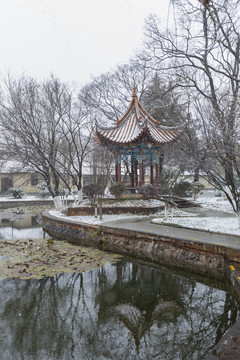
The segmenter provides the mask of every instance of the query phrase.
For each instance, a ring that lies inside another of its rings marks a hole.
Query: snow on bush
[[[17,199],[23,198],[22,197],[24,194],[21,188],[11,188],[9,191],[11,196]]]
[[[143,185],[139,188],[138,192],[143,195],[144,199],[150,199],[154,198],[158,195],[158,191],[156,187],[151,184],[145,184]]]

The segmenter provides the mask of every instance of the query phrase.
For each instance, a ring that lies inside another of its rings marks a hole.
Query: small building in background
[[[33,194],[33,195],[37,194],[41,191],[38,186],[45,183],[45,181],[42,175],[30,169],[23,169],[21,164],[15,162],[9,161],[4,163],[0,167],[0,195],[8,195],[11,188],[21,188],[24,193],[29,195]],[[86,167],[84,169],[86,173],[82,177],[82,186],[84,186],[93,183],[93,176]],[[63,184],[62,184],[60,179],[60,191],[67,187]],[[70,184],[73,191],[77,191],[77,187],[71,183]],[[69,181],[71,182],[71,178]]]
[[[8,193],[9,189],[14,188],[21,188],[24,192],[31,193],[35,193],[39,190],[37,186],[39,183],[43,183],[44,181],[43,177],[39,174],[34,172],[26,171],[15,171],[11,172],[0,172],[0,194],[4,195]]]

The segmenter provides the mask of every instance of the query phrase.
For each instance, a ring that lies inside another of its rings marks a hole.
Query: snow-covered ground
[[[168,213],[167,218],[164,210],[160,210],[156,215],[156,213],[151,216],[152,222],[160,224],[167,223],[175,224],[186,227],[194,228],[231,234],[235,234],[240,235],[240,231],[237,218],[234,214],[230,204],[224,197],[215,197],[216,192],[212,192],[199,197],[196,202],[203,207],[212,210],[217,210],[233,214],[233,217],[228,217],[224,218],[223,216],[219,217],[215,216],[204,217],[196,216],[196,213],[187,212],[177,209],[171,210]],[[93,216],[74,216],[68,217],[59,211],[51,210],[50,213],[55,216],[62,218],[70,219],[75,222],[83,222],[97,225],[102,224],[105,222],[123,219],[146,218],[146,216],[129,214],[113,215],[104,215],[102,220]],[[107,206],[124,206],[128,207],[137,206],[141,208],[163,206],[162,202],[155,200],[129,200],[124,202],[108,201]],[[22,200],[35,200],[40,199],[35,196],[28,197],[23,198]],[[0,197],[0,201],[9,200],[11,199],[9,198]],[[89,206],[88,202],[84,201],[81,206]]]
[[[166,219],[160,218],[152,219],[152,222],[158,224],[174,224],[182,226],[188,228],[192,228],[202,230],[206,230],[214,232],[218,232],[227,234],[231,234],[240,235],[240,229],[239,229],[237,217],[229,218],[207,217],[209,218],[203,217],[195,217],[181,218],[177,217],[175,218],[170,218]]]
[[[62,219],[70,220],[76,222],[81,222],[95,225],[99,225],[104,223],[105,222],[131,218],[132,219],[139,219],[148,217],[149,216],[140,215],[136,215],[128,213],[122,214],[118,214],[110,215],[104,214],[102,220],[98,219],[100,218],[95,218],[95,216],[67,216],[60,211],[54,210],[50,210],[49,213],[53,216],[59,217]],[[196,214],[185,212],[178,209],[174,209],[174,216],[183,217],[181,216],[192,217],[198,216]],[[159,216],[163,217],[165,213],[163,209],[157,213],[154,214],[154,217]],[[170,216],[173,213],[169,212]],[[145,206],[143,207],[146,207],[146,203]]]
[[[101,221],[99,218],[95,218],[95,216],[67,216],[61,213],[61,211],[54,210],[50,210],[49,213],[54,216],[59,217],[62,219],[70,220],[79,223],[86,223],[95,225],[99,225],[104,223],[105,222],[118,220],[123,219],[127,219],[131,218],[132,219],[136,218],[140,219],[145,217],[142,215],[135,215],[128,213],[123,214],[107,215],[103,215],[103,217]]]
[[[233,210],[229,202],[226,198],[227,197],[219,197],[211,196],[213,197],[200,196],[196,201],[198,204],[205,208],[222,211],[230,213],[233,213]]]
[[[233,217],[223,217],[225,216],[217,217],[218,216],[202,217],[198,216],[194,213],[184,211],[177,209],[168,211],[168,217],[163,209],[156,214],[150,216],[152,222],[159,224],[174,224],[186,227],[231,234],[240,235],[240,231],[237,218],[234,215],[230,205],[226,199],[222,197],[208,196],[206,197],[200,197],[197,201],[201,206],[205,208],[227,212],[233,214]],[[68,217],[60,212],[51,209],[50,213],[55,216],[78,222],[83,222],[97,225],[102,224],[105,222],[123,219],[136,218],[140,219],[144,216],[131,214],[113,215],[104,215],[102,220],[93,216],[76,216]],[[134,201],[134,206],[144,207],[153,206],[154,202],[145,202],[142,200]],[[126,200],[125,206],[131,206]]]
[[[219,217],[215,216],[203,217],[197,216],[180,217],[176,214],[172,218],[170,212],[167,218],[163,216],[158,218],[152,219],[152,222],[158,224],[162,224],[166,223],[179,225],[184,227],[223,233],[230,234],[240,235],[240,230],[238,222],[237,216],[234,216],[233,210],[230,204],[225,197],[218,197],[212,196],[200,196],[196,202],[203,207],[212,210],[216,210],[224,212],[233,214],[233,217],[225,217],[223,216]]]

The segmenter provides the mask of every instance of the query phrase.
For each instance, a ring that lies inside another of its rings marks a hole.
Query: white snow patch
[[[181,210],[177,208],[173,208],[175,209],[169,209],[168,212],[168,217],[195,217],[199,215],[197,214],[188,212]],[[154,214],[154,216],[166,217],[165,216],[165,210],[162,210]]]
[[[4,228],[0,228],[0,239],[31,239],[31,238],[35,239],[39,239],[43,238],[43,231],[41,227],[37,228],[32,228],[18,229],[10,227],[2,227]]]
[[[160,218],[153,219],[152,222],[158,224],[174,224],[182,226],[188,228],[192,228],[202,230],[208,230],[208,231],[240,235],[240,230],[238,226],[238,222],[237,217],[229,218],[230,217],[225,218],[215,217],[203,217],[205,218],[199,217],[179,218],[170,218],[166,219]]]
[[[93,217],[95,216],[65,216],[67,215],[61,213],[61,211],[54,210],[50,210],[49,212],[51,216],[59,217],[62,219],[68,220],[69,221],[73,221],[77,223],[85,223],[89,224],[98,225],[102,224],[105,222],[118,220],[122,219],[137,218],[143,218],[143,216],[141,215],[133,215],[128,213],[124,214],[107,215],[103,215],[103,219],[101,220],[98,218]]]
[[[231,205],[225,197],[199,197],[196,202],[203,207],[209,209],[222,211],[230,213],[233,213],[233,210]]]

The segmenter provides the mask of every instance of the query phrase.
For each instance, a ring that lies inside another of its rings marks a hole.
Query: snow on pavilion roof
[[[135,85],[133,89],[132,99],[127,109],[121,118],[117,120],[117,125],[112,127],[103,127],[97,123],[95,128],[96,140],[101,143],[124,144],[131,144],[140,142],[144,138],[149,142],[155,144],[165,144],[173,141],[181,135],[182,131],[176,128],[164,126],[160,125],[159,121],[150,116],[139,101],[136,94]]]

